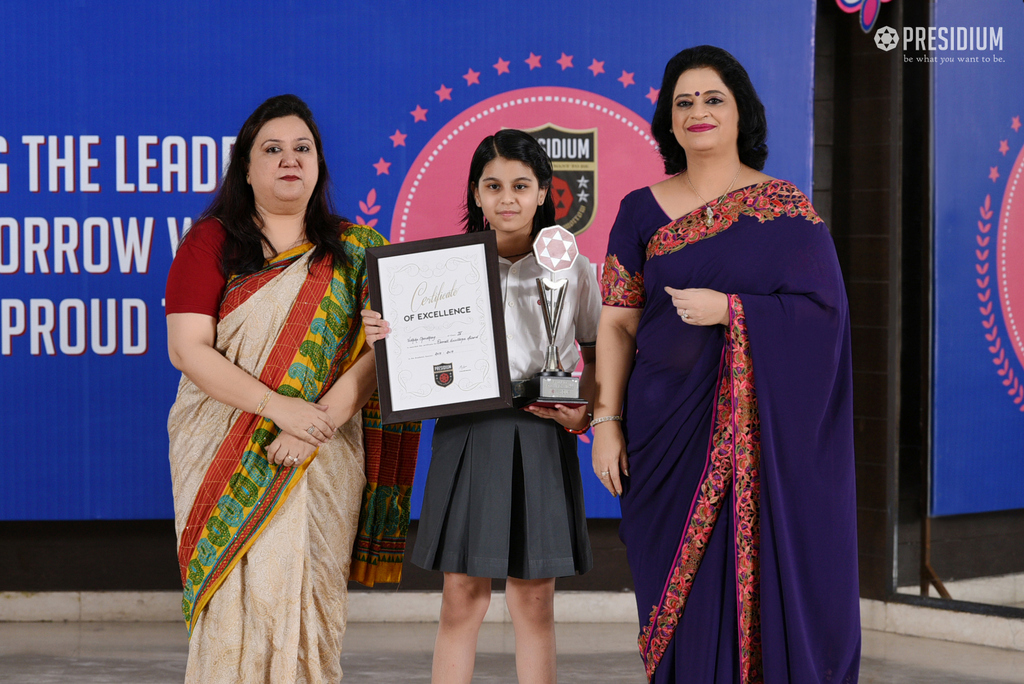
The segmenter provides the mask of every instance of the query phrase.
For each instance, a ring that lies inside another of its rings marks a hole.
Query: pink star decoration
[[[568,68],[573,68],[573,64],[572,62],[573,56],[567,55],[562,51],[560,59],[555,61],[562,67],[563,71]]]
[[[470,68],[467,73],[463,77],[467,82],[467,87],[475,84],[479,84],[479,78],[480,72],[476,72]]]
[[[633,77],[635,72],[627,72],[623,69],[622,75],[617,80],[622,83],[624,88],[635,83]]]
[[[1008,140],[1000,140],[999,151],[1005,156],[1009,150]]]
[[[541,68],[541,56],[535,54],[531,51],[529,58],[523,61],[530,66],[531,71],[535,68]]]
[[[651,101],[652,105],[656,103],[659,96],[660,89],[656,89],[650,86],[649,92],[645,97]]]
[[[419,105],[417,105],[416,109],[409,113],[414,117],[414,122],[426,121],[426,115],[429,110],[423,108]]]
[[[558,272],[570,269],[579,253],[574,236],[570,232],[558,225],[554,225],[541,230],[534,243],[534,252],[540,265],[551,272]]]
[[[395,134],[388,137],[393,143],[393,147],[406,146],[405,140],[407,135],[400,132],[400,130],[396,129]]]
[[[439,98],[439,101],[444,101],[446,100],[451,101],[451,95],[452,89],[446,87],[442,83],[439,90],[435,91]]]
[[[587,68],[592,71],[593,75],[596,77],[599,73],[605,73],[604,67],[605,61],[599,61],[595,59],[592,60],[592,64]]]
[[[1020,129],[1021,125],[1020,116],[1015,116],[1012,120],[1011,128],[1013,129],[1015,133]]]
[[[378,175],[384,174],[389,175],[389,168],[391,163],[387,162],[381,157],[378,162],[372,165],[376,170]]]
[[[990,167],[990,172],[987,176],[995,183],[1000,176],[997,167]]]
[[[499,57],[498,62],[492,66],[497,70],[497,75],[505,74],[510,73],[509,69],[510,61],[506,61]]]

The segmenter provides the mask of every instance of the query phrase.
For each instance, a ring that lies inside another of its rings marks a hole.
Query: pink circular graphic
[[[628,192],[664,179],[663,164],[645,118],[614,101],[587,91],[566,87],[542,86],[504,92],[471,106],[445,124],[418,155],[405,178],[395,206],[391,227],[391,242],[403,242],[459,233],[467,194],[465,185],[472,155],[481,140],[503,128],[544,131],[547,150],[562,180],[557,186],[563,225],[578,219],[573,229],[579,249],[596,266],[603,264],[608,237],[621,200]],[[560,175],[559,167],[570,169]]]
[[[1000,300],[1002,305],[1005,330],[1019,362],[1024,367],[1024,198],[1019,195],[1018,190],[1024,191],[1024,148],[1023,146],[1008,176],[997,228],[998,232],[997,275]]]

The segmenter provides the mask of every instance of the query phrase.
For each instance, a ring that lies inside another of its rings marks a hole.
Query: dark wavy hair
[[[487,230],[482,208],[476,205],[474,191],[487,164],[498,157],[521,162],[530,168],[537,179],[539,187],[547,189],[543,204],[539,206],[534,216],[531,237],[535,237],[540,230],[555,223],[555,206],[550,192],[553,173],[549,157],[537,141],[528,133],[515,129],[502,129],[493,135],[486,137],[478,146],[472,158],[467,186],[467,196],[465,212],[463,219],[465,232],[469,233]]]
[[[273,97],[261,104],[247,119],[238,133],[228,166],[216,195],[195,223],[213,217],[221,222],[227,235],[222,256],[222,267],[225,274],[244,275],[261,270],[265,264],[264,246],[274,253],[274,248],[262,230],[263,221],[256,208],[253,191],[247,180],[251,151],[258,133],[267,122],[283,117],[296,116],[306,124],[312,135],[317,155],[319,176],[305,211],[305,236],[314,246],[309,266],[330,253],[337,263],[348,263],[340,236],[340,225],[345,219],[336,213],[330,194],[330,181],[320,133],[308,106],[298,96],[287,94]]]
[[[762,170],[768,155],[767,138],[768,132],[765,109],[756,92],[745,69],[729,52],[715,46],[703,45],[683,50],[669,60],[666,66],[656,108],[651,125],[652,133],[658,143],[666,173],[672,175],[682,172],[687,168],[686,154],[672,131],[672,114],[674,89],[681,74],[689,69],[708,68],[715,70],[736,99],[739,115],[739,129],[737,142],[740,161],[753,169]]]

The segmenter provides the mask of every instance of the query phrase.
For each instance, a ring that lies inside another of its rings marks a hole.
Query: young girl
[[[556,577],[585,573],[592,565],[575,437],[588,427],[590,406],[508,409],[437,419],[415,549],[410,560],[423,568],[444,571],[443,601],[433,660],[433,683],[471,682],[479,629],[490,602],[491,578],[506,578],[506,601],[515,629],[517,674],[521,683],[548,683],[556,680],[553,598]],[[528,379],[543,368],[547,341],[535,278],[549,275],[532,254],[532,242],[541,228],[554,224],[554,205],[549,193],[553,170],[545,152],[529,134],[508,128],[484,139],[473,154],[467,187],[465,232],[496,231],[512,381]],[[588,260],[580,254],[572,268],[555,276],[570,281],[556,340],[564,369],[575,368],[579,360],[574,341],[579,342],[584,365],[580,395],[593,401],[595,344],[601,305],[597,282]],[[377,312],[362,311],[368,341],[384,338],[391,329]]]

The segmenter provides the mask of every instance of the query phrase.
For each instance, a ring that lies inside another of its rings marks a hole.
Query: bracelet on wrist
[[[574,429],[567,426],[563,426],[566,431],[572,434],[577,435],[581,435],[586,433],[590,428],[590,424],[589,420],[593,418],[593,414],[589,412],[586,415],[588,420],[584,427],[580,429]]]
[[[255,414],[263,417],[263,412],[267,405],[272,394],[274,393],[273,390],[268,390],[260,401],[256,408]]]
[[[604,416],[591,420],[590,425],[591,428],[601,423],[611,421],[622,422],[622,415],[610,415],[608,416]]]

